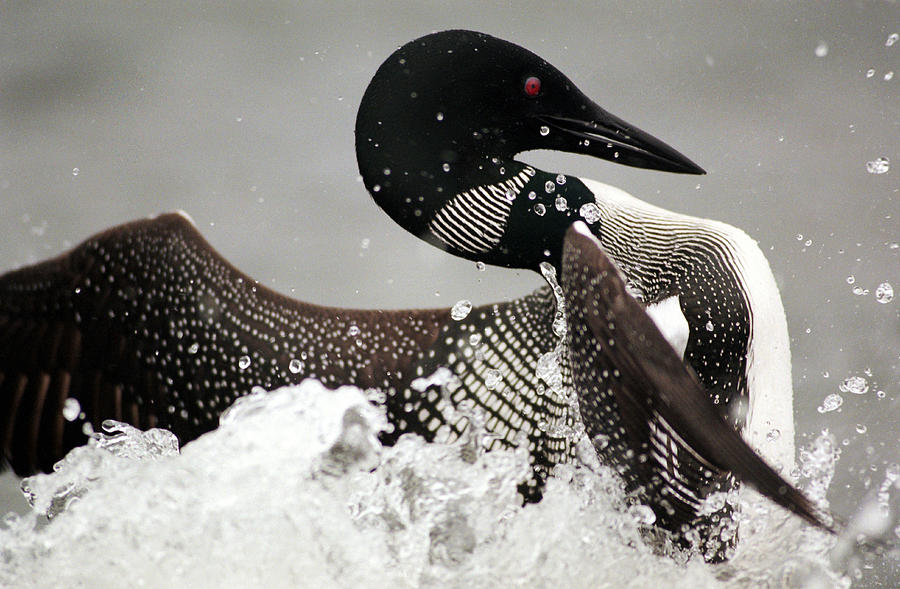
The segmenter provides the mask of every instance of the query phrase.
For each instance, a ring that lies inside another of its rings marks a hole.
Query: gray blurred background
[[[489,2],[255,3],[158,1],[147,3],[0,2],[0,271],[52,256],[108,226],[162,211],[185,209],[224,256],[264,284],[310,302],[353,307],[446,307],[465,297],[479,304],[517,297],[542,284],[535,274],[498,269],[484,271],[424,244],[394,225],[372,202],[358,178],[353,146],[356,108],[371,74],[396,47],[424,33],[449,28],[474,28],[522,44],[554,63],[602,106],[671,144],[709,171],[706,177],[686,177],[626,168],[590,158],[539,152],[522,156],[538,167],[600,179],[666,208],[729,222],[758,239],[779,281],[791,328],[799,444],[827,427],[844,449],[830,496],[836,511],[846,514],[873,487],[881,485],[885,465],[900,461],[900,195],[900,42],[888,47],[889,34],[900,32],[900,5],[895,2],[621,2],[605,3]],[[870,388],[863,396],[839,392],[839,384],[849,376],[864,376]],[[887,156],[895,167],[883,175],[867,173],[866,162]],[[898,298],[884,305],[876,301],[875,290],[884,281],[893,285]],[[831,392],[845,398],[839,411],[822,414],[817,409]]]

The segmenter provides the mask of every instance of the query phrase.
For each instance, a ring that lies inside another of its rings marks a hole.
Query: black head
[[[511,244],[457,241],[434,233],[435,216],[456,196],[475,187],[500,186],[527,167],[513,159],[518,153],[539,148],[587,154],[627,165],[684,173],[704,173],[698,166],[660,141],[604,111],[580,91],[565,75],[541,58],[519,46],[482,33],[458,30],[433,33],[408,43],[396,51],[380,66],[364,95],[357,118],[356,131],[357,159],[365,184],[379,205],[398,223],[415,234],[460,256],[508,266],[535,267],[535,262]],[[541,239],[561,244],[564,231],[572,220],[546,217],[543,232],[558,234]],[[515,210],[535,204],[525,203],[500,212],[503,234],[515,218]],[[531,176],[535,186],[543,186],[545,179],[539,171]],[[490,233],[491,227],[475,227],[473,233]],[[487,195],[484,213],[489,214],[493,204]],[[446,231],[463,232],[463,225]]]

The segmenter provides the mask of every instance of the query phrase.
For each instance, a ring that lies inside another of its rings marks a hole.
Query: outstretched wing
[[[772,500],[819,527],[830,530],[808,499],[762,460],[712,404],[693,372],[687,368],[637,301],[629,295],[616,267],[587,228],[577,222],[567,233],[564,243],[562,277],[571,341],[570,351],[575,386],[586,428],[601,456],[619,468],[628,484],[649,502],[663,526],[676,531],[697,519],[702,499],[726,481],[730,472]]]
[[[48,469],[72,447],[82,444],[87,423],[96,429],[103,419],[118,419],[142,427],[167,427],[185,442],[217,426],[220,412],[256,385],[270,388],[312,376],[326,382],[386,387],[400,378],[419,351],[432,345],[441,325],[448,320],[448,311],[352,311],[299,303],[261,286],[226,262],[202,237],[185,215],[169,214],[120,226],[95,236],[61,257],[0,276],[0,451],[19,474]],[[390,342],[390,353],[376,353]]]

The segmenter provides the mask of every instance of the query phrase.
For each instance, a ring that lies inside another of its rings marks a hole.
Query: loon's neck
[[[580,217],[580,206],[594,201],[594,195],[578,178],[540,170],[512,158],[487,155],[465,158],[448,149],[433,153],[394,149],[380,145],[362,151],[358,143],[359,166],[365,185],[377,203],[400,225],[425,241],[459,256],[489,264],[538,271],[541,262],[549,262],[559,269],[563,239],[567,228]]]

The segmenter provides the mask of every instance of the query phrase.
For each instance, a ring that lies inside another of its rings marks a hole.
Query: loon
[[[351,384],[378,391],[390,423],[381,440],[390,445],[406,432],[448,442],[481,430],[485,449],[527,446],[535,474],[520,490],[527,501],[539,499],[543,482],[556,465],[575,462],[585,447],[618,470],[631,496],[653,508],[657,527],[682,540],[697,528],[711,541],[699,546],[709,560],[720,559],[729,506],[711,515],[704,511],[704,499],[743,480],[816,526],[832,530],[824,515],[777,472],[794,465],[789,343],[783,308],[769,265],[752,239],[723,223],[672,213],[596,181],[541,170],[517,159],[523,151],[549,149],[585,154],[625,165],[699,175],[704,170],[666,144],[598,107],[554,66],[520,46],[479,32],[455,30],[430,34],[401,46],[381,65],[364,93],[356,122],[356,154],[364,184],[378,205],[404,229],[449,253],[478,262],[543,272],[552,286],[512,301],[474,308],[464,317],[448,309],[386,311],[331,308],[296,301],[265,288],[227,262],[204,240],[186,213],[171,213],[105,230],[59,257],[0,276],[0,451],[17,474],[46,470],[107,419],[172,430],[183,444],[216,427],[223,409],[255,387],[269,389],[315,377],[327,385]],[[777,444],[765,443],[768,432],[779,432]]]

